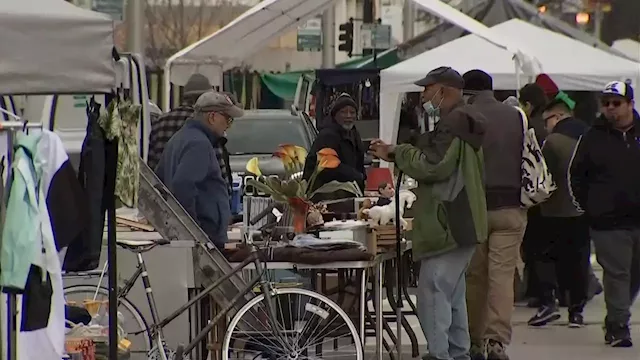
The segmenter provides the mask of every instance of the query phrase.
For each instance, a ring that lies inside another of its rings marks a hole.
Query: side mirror
[[[298,115],[299,110],[295,104],[292,104],[290,110],[291,110],[291,114],[294,116]]]

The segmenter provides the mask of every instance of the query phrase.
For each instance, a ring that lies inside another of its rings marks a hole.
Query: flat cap
[[[244,116],[244,111],[228,94],[212,91],[208,91],[199,96],[194,106],[195,110],[198,112],[218,112],[223,113],[233,118],[238,118]]]

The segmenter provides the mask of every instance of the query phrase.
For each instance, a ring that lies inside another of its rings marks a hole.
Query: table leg
[[[359,323],[359,333],[362,346],[364,351],[366,344],[365,313],[367,304],[366,305],[367,289],[367,273],[366,269],[359,269],[360,273],[360,293],[359,316],[360,314]]]
[[[374,268],[375,273],[374,278],[375,283],[374,286],[375,330],[376,336],[376,359],[382,360],[383,330],[382,298],[382,276],[383,266],[381,261]]]

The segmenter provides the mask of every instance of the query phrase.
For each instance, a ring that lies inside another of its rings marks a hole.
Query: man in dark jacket
[[[478,246],[467,272],[467,297],[469,316],[469,328],[472,341],[474,358],[483,358],[483,352],[489,360],[499,360],[508,359],[505,348],[510,343],[512,331],[511,322],[514,300],[514,278],[520,257],[520,248],[527,221],[526,210],[522,209],[520,202],[522,174],[521,169],[524,135],[522,119],[519,110],[496,100],[492,88],[492,78],[486,73],[480,70],[473,70],[465,73],[465,93],[473,94],[467,103],[486,119],[484,140],[482,145],[484,154],[489,233],[488,241]]]
[[[335,150],[341,162],[339,166],[333,169],[324,169],[315,180],[314,189],[334,180],[341,182],[355,181],[363,192],[365,179],[364,159],[365,151],[359,132],[355,127],[358,112],[356,102],[346,93],[337,97],[332,104],[330,109],[331,123],[321,129],[310,149],[305,164],[303,178],[309,180],[317,165],[317,152],[325,147]],[[352,197],[353,195],[335,193],[322,196],[318,195],[313,199],[316,200],[338,199],[342,197]]]
[[[589,131],[580,138],[570,168],[570,185],[574,199],[579,207],[585,211],[591,230],[591,237],[595,247],[597,259],[603,269],[604,275],[603,280],[607,315],[605,321],[605,342],[614,347],[628,347],[632,345],[629,328],[630,310],[640,288],[640,169],[637,165],[640,161],[640,118],[634,115],[634,104],[633,87],[622,82],[614,81],[606,86],[601,95],[601,116]]]
[[[484,243],[487,238],[487,215],[483,179],[483,159],[481,147],[483,142],[485,118],[471,107],[465,105],[461,95],[464,81],[458,72],[448,67],[441,67],[432,71],[415,84],[424,87],[422,95],[423,106],[428,115],[439,119],[433,132],[422,134],[416,145],[404,144],[392,146],[383,143],[379,140],[373,141],[370,150],[377,157],[386,161],[393,161],[398,168],[418,182],[416,193],[417,197],[413,236],[413,259],[420,262],[420,271],[418,283],[418,317],[427,341],[429,354],[422,358],[431,360],[468,359],[470,349],[464,275],[478,243]]]
[[[217,158],[217,149],[224,134],[231,124],[234,118],[243,116],[243,110],[226,94],[211,91],[203,94],[199,97],[194,106],[195,112],[193,119],[189,120],[168,142],[155,172],[189,214],[200,226],[216,246],[223,247],[227,240],[227,229],[231,216],[228,187]]]
[[[560,318],[556,303],[558,292],[557,282],[564,284],[569,289],[569,327],[582,327],[584,323],[582,313],[588,295],[590,252],[590,240],[588,224],[584,216],[573,203],[567,177],[569,165],[578,140],[587,129],[587,124],[572,117],[572,112],[563,100],[554,100],[544,109],[543,116],[549,133],[543,146],[542,151],[549,170],[556,184],[557,188],[548,200],[539,205],[542,217],[539,225],[545,233],[536,240],[534,257],[536,261],[535,267],[541,287],[541,303],[537,313],[527,322],[532,326],[543,326]]]

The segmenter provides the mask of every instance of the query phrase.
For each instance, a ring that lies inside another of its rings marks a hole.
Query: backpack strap
[[[524,111],[519,107],[515,107],[518,111],[520,114],[521,119],[522,121],[523,129],[523,133],[527,134],[526,133],[529,127],[528,124],[528,117]]]

